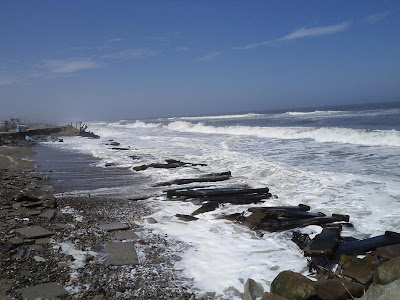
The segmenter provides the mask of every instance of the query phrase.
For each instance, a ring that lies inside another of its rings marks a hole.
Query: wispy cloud
[[[51,73],[73,73],[81,70],[99,68],[101,64],[90,59],[85,59],[73,58],[71,59],[49,60],[45,60],[40,64],[38,64],[38,67]]]
[[[5,86],[12,85],[19,82],[19,80],[17,78],[5,75],[0,74],[0,86]]]
[[[270,40],[246,45],[241,47],[234,47],[234,49],[248,49],[255,48],[263,46],[275,45],[282,42],[287,41],[304,38],[311,37],[315,37],[333,34],[346,30],[350,26],[350,22],[346,21],[338,24],[327,26],[323,26],[307,28],[305,27],[297,29],[292,32],[277,39]]]
[[[196,60],[200,61],[207,62],[212,60],[218,56],[222,55],[223,53],[223,51],[216,51],[200,57]]]
[[[159,54],[157,51],[155,51],[148,49],[141,48],[137,48],[135,49],[129,49],[123,50],[108,54],[102,56],[102,58],[111,59],[140,59],[148,57],[155,56]]]
[[[383,12],[377,13],[365,16],[363,20],[367,23],[370,24],[374,24],[380,21],[381,21],[390,15],[390,11],[385,11]]]

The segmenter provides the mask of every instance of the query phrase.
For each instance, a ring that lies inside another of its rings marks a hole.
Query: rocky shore
[[[158,222],[149,216],[152,212],[146,201],[147,197],[120,199],[89,195],[74,197],[62,196],[54,197],[51,178],[34,170],[34,163],[24,158],[33,155],[32,144],[16,136],[2,136],[0,148],[0,230],[1,234],[0,261],[0,299],[197,299],[190,291],[190,279],[184,278],[180,270],[175,269],[175,264],[180,258],[173,253],[171,249],[184,251],[187,245],[152,232],[145,224]],[[180,187],[189,183],[205,183],[227,181],[233,176],[227,172],[207,174],[193,178],[183,178],[157,184],[158,187],[174,185],[179,187],[166,189],[158,198],[173,201],[189,201],[200,206],[190,215],[175,215],[181,220],[190,222],[198,220],[198,216],[227,203],[238,207],[239,213],[220,216],[256,231],[260,237],[266,231],[290,231],[294,240],[309,261],[309,265],[313,280],[290,270],[281,271],[272,282],[269,292],[265,292],[261,284],[250,278],[244,283],[241,297],[246,300],[291,299],[318,300],[365,299],[396,299],[400,293],[400,237],[398,233],[388,232],[381,236],[360,240],[341,236],[342,226],[351,226],[348,215],[325,216],[322,212],[313,212],[307,205],[272,207],[252,207],[245,211],[240,211],[241,205],[263,202],[276,196],[272,195],[267,187],[255,189],[250,188]],[[158,163],[139,166],[133,169],[138,172],[148,168],[178,168],[193,164],[171,159],[162,164]],[[324,229],[313,239],[295,229],[310,224],[319,225]],[[83,138],[96,138],[95,134],[82,134]],[[199,299],[212,299],[212,295],[202,295]],[[122,151],[126,148],[119,148],[115,151]]]
[[[109,199],[104,197],[56,198],[46,190],[52,185],[50,177],[35,173],[33,162],[23,159],[34,154],[30,144],[19,138],[10,137],[2,140],[0,151],[0,230],[1,234],[0,261],[0,299],[165,299],[189,299],[191,296],[174,266],[174,262],[179,258],[170,253],[170,242],[166,237],[153,234],[139,224],[145,222],[156,222],[147,216],[151,212],[144,205],[136,201]]]

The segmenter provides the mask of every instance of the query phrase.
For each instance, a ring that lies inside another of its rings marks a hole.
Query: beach
[[[375,110],[342,111],[338,110],[175,118],[140,121],[94,122],[89,126],[100,138],[65,136],[62,142],[46,142],[32,148],[25,143],[1,146],[4,178],[2,186],[2,228],[4,232],[2,256],[3,279],[11,280],[6,295],[19,297],[23,288],[58,282],[63,288],[57,288],[61,298],[111,299],[257,299],[277,296],[292,299],[286,292],[299,283],[300,299],[351,299],[382,286],[390,290],[379,293],[387,295],[396,288],[397,278],[383,284],[376,270],[399,256],[398,223],[399,210],[396,175],[398,131],[384,129],[391,126],[391,117],[398,114],[398,108],[389,107]],[[19,229],[37,225],[50,232],[44,239],[27,235]],[[359,128],[358,120],[375,124],[373,129]],[[32,171],[32,163],[21,158],[32,153],[36,168]],[[286,123],[310,124],[295,128],[282,125]],[[268,124],[280,120],[277,128]],[[20,200],[22,194],[34,197]],[[362,271],[353,269],[362,264]],[[351,141],[344,133],[354,136]]]

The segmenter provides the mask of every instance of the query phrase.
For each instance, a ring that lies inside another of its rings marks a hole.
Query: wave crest
[[[245,135],[263,138],[292,139],[311,139],[320,142],[326,142],[343,143],[370,146],[381,146],[400,147],[400,132],[395,130],[369,130],[329,127],[325,128],[307,127],[260,127],[238,126],[219,127],[211,126],[207,126],[201,123],[195,124],[189,122],[179,121],[168,123],[167,128],[173,130],[184,132],[191,132],[211,134]]]

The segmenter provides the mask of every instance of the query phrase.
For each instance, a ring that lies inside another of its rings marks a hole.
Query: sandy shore
[[[189,299],[191,295],[187,289],[188,280],[181,277],[179,270],[174,269],[174,264],[179,258],[170,253],[171,243],[177,243],[164,236],[154,234],[143,226],[144,222],[154,222],[155,220],[147,217],[150,213],[150,209],[139,202],[101,196],[69,197],[54,197],[52,192],[56,192],[49,173],[38,173],[33,162],[25,159],[36,153],[22,141],[20,145],[9,146],[5,145],[0,147],[0,169],[2,180],[0,184],[0,229],[1,233],[0,266],[2,271],[0,277],[0,294],[7,299],[33,299],[37,297],[47,298],[78,299]],[[127,254],[124,248],[129,244],[132,250]]]

